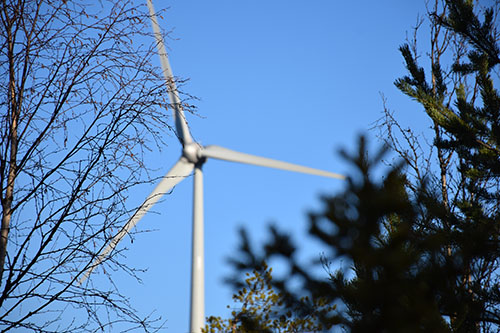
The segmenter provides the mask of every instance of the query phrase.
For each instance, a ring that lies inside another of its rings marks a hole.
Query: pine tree
[[[397,122],[393,114],[387,109],[380,125],[386,146],[399,157],[385,172],[381,181],[372,176],[389,159],[386,148],[370,155],[362,138],[357,154],[342,153],[356,171],[349,177],[345,192],[324,199],[324,210],[310,215],[310,234],[322,242],[326,252],[320,264],[327,268],[329,276],[319,278],[295,260],[296,247],[288,236],[275,228],[271,231],[272,239],[260,252],[250,248],[248,239],[243,238],[240,257],[234,260],[237,273],[277,257],[284,259],[289,267],[291,276],[286,279],[273,279],[273,287],[287,296],[285,306],[304,314],[314,309],[303,300],[304,295],[327,298],[329,304],[341,304],[336,309],[321,315],[320,319],[324,325],[341,324],[344,329],[355,332],[375,331],[396,332],[432,331],[437,332],[481,332],[497,331],[500,327],[499,257],[500,249],[499,187],[500,175],[499,143],[500,137],[500,97],[493,84],[500,60],[495,9],[486,9],[481,16],[480,6],[464,0],[436,0],[429,12],[431,48],[429,55],[430,70],[426,71],[417,50],[417,40],[410,41],[399,48],[409,74],[395,81],[397,87],[421,106],[424,116],[430,118],[432,139],[429,147],[424,147],[426,141]],[[335,268],[340,259],[352,263],[348,270]],[[302,282],[301,288],[293,288],[286,282],[291,279]]]
[[[484,9],[484,20],[479,18],[471,1],[447,0],[442,8],[448,15],[432,13],[434,30],[444,27],[447,33],[467,47],[464,53],[455,53],[451,70],[447,73],[440,64],[440,53],[431,54],[432,65],[429,83],[425,79],[424,69],[418,65],[416,55],[411,53],[408,44],[400,48],[407,66],[408,75],[396,81],[397,87],[422,105],[426,113],[432,120],[437,134],[434,138],[434,147],[454,161],[446,165],[445,176],[454,181],[451,186],[439,185],[442,195],[434,197],[433,207],[440,206],[443,215],[423,226],[426,232],[442,231],[448,237],[442,247],[446,252],[446,258],[455,264],[457,272],[453,282],[453,289],[446,296],[446,302],[440,302],[440,311],[448,317],[454,330],[468,332],[489,329],[492,325],[498,328],[500,318],[498,292],[498,258],[500,247],[499,236],[499,188],[500,182],[499,117],[500,99],[492,78],[499,63],[498,33],[495,24],[495,14],[492,8]],[[448,96],[456,97],[454,105],[446,102]],[[445,80],[451,73],[456,79],[450,83]],[[432,42],[439,43],[437,35]]]

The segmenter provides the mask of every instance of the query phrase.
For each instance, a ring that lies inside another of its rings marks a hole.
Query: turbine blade
[[[192,142],[192,138],[190,134],[182,107],[178,92],[165,47],[165,46],[153,5],[152,0],[147,0],[151,20],[154,33],[157,43],[157,47],[163,72],[167,86],[169,98],[172,107],[175,122],[176,134],[182,145],[187,144]]]
[[[79,281],[80,285],[87,279],[92,272],[106,257],[117,245],[121,240],[139,221],[154,204],[166,193],[181,181],[191,174],[195,164],[190,163],[182,156],[179,161],[171,168],[152,192],[146,199],[136,212],[120,231],[109,243],[105,249],[101,252],[92,264],[85,272]]]
[[[218,146],[211,145],[204,147],[201,151],[201,156],[206,157],[235,162],[279,169],[302,173],[334,178],[341,179],[345,179],[345,176],[335,173],[312,168],[276,160],[243,153]]]

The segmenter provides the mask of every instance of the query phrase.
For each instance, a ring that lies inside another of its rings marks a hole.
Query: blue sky
[[[173,30],[168,46],[171,65],[175,75],[191,79],[182,89],[201,99],[197,103],[199,115],[187,115],[192,134],[203,145],[214,144],[240,151],[346,174],[350,171],[336,152],[341,148],[354,149],[358,133],[366,133],[374,139],[376,133],[368,130],[382,114],[382,93],[403,124],[410,124],[420,131],[427,127],[416,104],[404,97],[393,85],[394,80],[404,74],[404,65],[398,50],[415,23],[418,13],[425,14],[425,1],[382,0],[378,1],[210,1],[170,0],[154,2],[157,9],[169,7],[160,23],[163,29]],[[266,238],[268,224],[272,222],[293,234],[305,250],[304,258],[317,258],[320,249],[305,237],[308,211],[321,209],[319,195],[336,193],[343,188],[343,181],[212,160],[204,164],[205,188],[205,237],[206,315],[226,315],[226,305],[231,304],[232,290],[222,282],[231,271],[225,259],[236,251],[238,243],[237,228],[245,226],[257,242]],[[127,294],[140,313],[146,314],[153,311],[167,320],[166,326],[170,332],[187,332],[189,311],[192,179],[187,179],[177,186],[172,193],[138,224],[138,231],[155,230],[137,235],[132,243],[126,238],[121,246],[128,247],[126,264],[147,269],[141,286],[121,272],[114,272],[117,285]],[[146,157],[164,174],[180,157],[180,146],[173,135],[166,139],[168,145],[160,156]],[[139,204],[153,188],[154,184],[135,190],[133,199]],[[427,36],[422,34],[422,45],[429,45]]]

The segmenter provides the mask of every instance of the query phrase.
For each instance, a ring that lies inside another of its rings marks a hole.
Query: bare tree
[[[121,227],[135,209],[127,203],[127,194],[131,187],[151,180],[149,169],[142,164],[144,151],[162,148],[161,136],[168,131],[165,92],[160,71],[149,62],[156,55],[148,15],[142,5],[138,7],[131,1],[103,0],[93,3],[41,0],[6,0],[0,8],[1,37],[0,80],[0,176],[1,216],[0,259],[0,327],[2,331],[21,328],[38,332],[103,330],[122,322],[129,328],[148,330],[162,324],[155,318],[141,318],[117,289],[103,290],[89,282],[82,286],[78,285],[78,279],[106,243]],[[136,271],[114,260],[120,249],[105,261],[115,269],[119,268],[136,277]],[[72,309],[72,320],[62,317],[68,307]]]

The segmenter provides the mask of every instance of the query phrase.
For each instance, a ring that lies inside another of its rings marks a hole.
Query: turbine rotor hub
[[[185,145],[183,149],[183,156],[190,162],[194,164],[197,164],[201,159],[201,146],[194,142]]]

